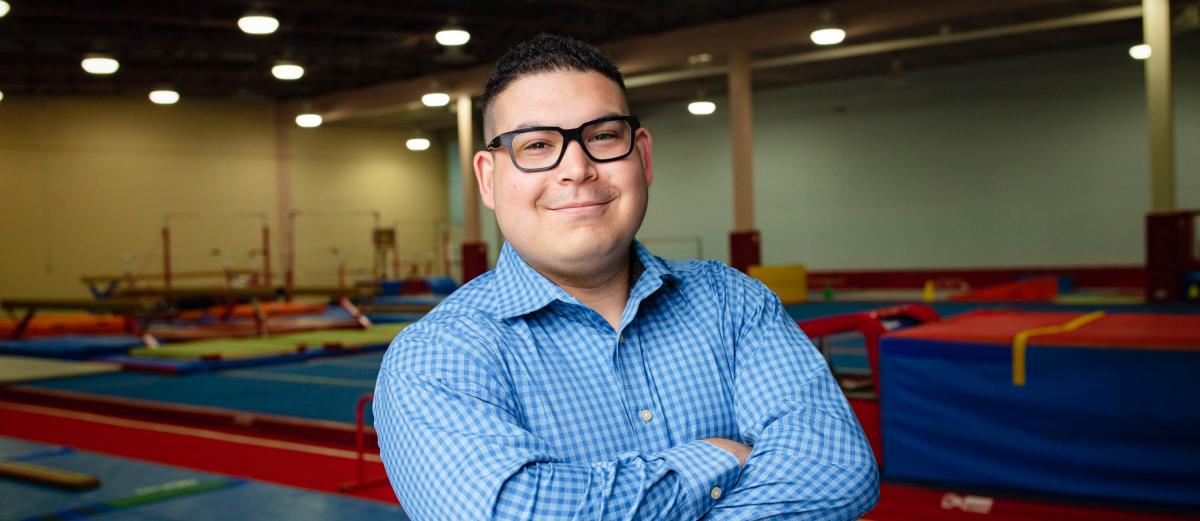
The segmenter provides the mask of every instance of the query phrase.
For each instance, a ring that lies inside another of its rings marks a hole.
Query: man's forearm
[[[744,465],[750,454],[752,446],[724,438],[706,438],[703,441],[713,444],[737,458],[739,465]]]
[[[414,519],[476,518],[551,519],[570,517],[581,519],[696,519],[706,514],[725,492],[735,487],[740,469],[739,460],[715,445],[698,440],[652,454],[622,453],[602,461],[568,461],[534,435],[495,411],[489,401],[453,393],[447,382],[411,374],[400,378],[383,372],[376,389],[376,417],[402,420],[377,422],[383,459],[396,494]],[[422,405],[429,403],[440,403],[438,412]]]
[[[878,475],[870,448],[864,440],[854,441],[841,447],[830,446],[826,451],[814,450],[813,440],[859,440],[858,427],[852,419],[810,410],[781,417],[771,424],[758,439],[753,453],[744,466],[738,485],[709,512],[705,519],[711,521],[762,519],[787,513],[798,519],[833,521],[857,519],[872,508],[878,496]]]

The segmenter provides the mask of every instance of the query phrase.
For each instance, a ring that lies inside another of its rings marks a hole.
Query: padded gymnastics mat
[[[11,383],[88,375],[120,371],[120,366],[113,363],[50,360],[40,358],[0,355],[0,383]]]
[[[905,480],[948,483],[1084,497],[1200,508],[1200,413],[1192,383],[1200,372],[1200,316],[1139,314],[1061,313],[993,311],[972,313],[886,335],[881,341],[881,400],[886,478]]]

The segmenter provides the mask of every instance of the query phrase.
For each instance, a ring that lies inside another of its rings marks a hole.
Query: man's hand
[[[719,438],[708,438],[703,440],[717,446],[733,455],[738,459],[739,465],[744,465],[753,447],[727,439]]]

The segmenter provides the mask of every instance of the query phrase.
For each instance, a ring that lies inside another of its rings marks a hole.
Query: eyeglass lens
[[[519,167],[527,169],[547,168],[558,161],[564,147],[564,135],[557,130],[524,132],[516,135],[512,138],[511,152]],[[581,128],[581,136],[588,153],[594,160],[601,161],[618,158],[629,153],[632,146],[632,131],[628,121],[614,120],[594,123]]]

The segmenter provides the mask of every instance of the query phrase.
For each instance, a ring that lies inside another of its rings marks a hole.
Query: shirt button
[[[650,422],[652,418],[652,412],[647,409],[643,409],[640,413],[641,419],[645,422]]]
[[[710,497],[715,500],[720,499],[723,490],[719,487],[713,487],[710,491]]]
[[[623,334],[620,334],[618,340],[619,343],[624,343],[625,341]]]

